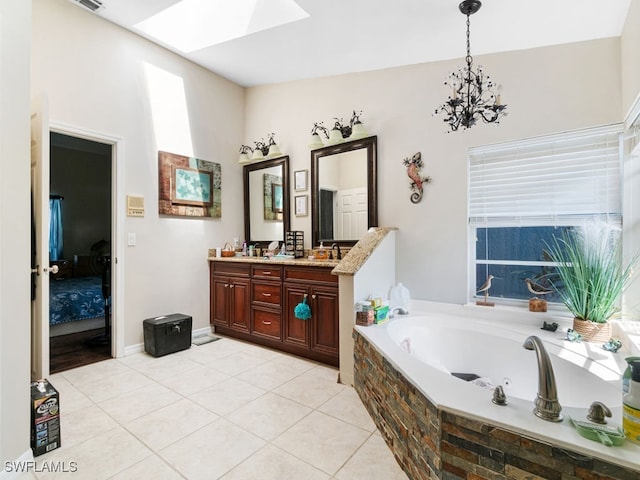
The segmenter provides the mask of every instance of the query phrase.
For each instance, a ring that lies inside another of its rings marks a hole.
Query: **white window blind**
[[[611,223],[621,223],[621,125],[613,125],[483,147],[471,148],[469,152],[469,220],[472,225],[563,225],[574,224],[590,218],[604,219]]]

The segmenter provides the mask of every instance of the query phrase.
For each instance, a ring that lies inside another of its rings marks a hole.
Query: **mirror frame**
[[[319,163],[322,157],[362,149],[366,149],[367,157],[367,180],[368,228],[378,226],[377,183],[377,135],[324,147],[311,151],[311,206],[312,228],[312,248],[318,247],[320,242],[319,235]],[[332,242],[343,246],[353,246],[360,239],[344,240],[337,240],[333,239]]]
[[[262,247],[266,248],[267,244],[276,239],[255,239],[251,238],[250,212],[249,177],[250,172],[251,172],[281,165],[283,170],[282,176],[283,198],[283,231],[282,238],[279,242],[285,243],[286,232],[290,230],[290,206],[289,183],[289,156],[283,156],[254,163],[247,164],[243,166],[244,187],[244,216],[245,238],[246,242],[254,244],[259,243]]]

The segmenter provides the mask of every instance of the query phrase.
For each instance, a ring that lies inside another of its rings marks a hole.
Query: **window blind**
[[[469,149],[469,222],[476,226],[499,225],[569,225],[595,218],[617,224],[621,223],[621,170],[622,162],[621,125],[613,125],[488,146]]]

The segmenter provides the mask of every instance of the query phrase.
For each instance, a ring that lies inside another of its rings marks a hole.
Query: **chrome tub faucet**
[[[541,340],[536,336],[530,336],[524,342],[523,347],[528,350],[535,350],[537,357],[539,383],[537,397],[534,403],[535,407],[533,411],[535,415],[542,419],[547,421],[558,422],[562,421],[562,416],[560,412],[562,408],[558,400],[557,388],[552,364],[549,356]]]

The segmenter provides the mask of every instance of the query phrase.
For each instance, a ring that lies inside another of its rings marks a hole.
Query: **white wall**
[[[30,362],[30,272],[30,134],[29,54],[31,29],[31,2],[27,0],[0,0],[0,226],[0,365],[0,460],[14,460],[30,452],[29,424],[30,420],[29,404]]]
[[[136,345],[143,341],[142,320],[159,315],[177,312],[193,315],[194,329],[207,327],[209,319],[209,291],[207,250],[243,235],[242,167],[237,164],[237,150],[243,139],[244,92],[242,88],[92,14],[66,0],[33,0],[32,92],[48,92],[52,121],[122,138],[124,144],[125,186],[118,194],[121,198],[128,194],[145,196],[145,218],[126,218],[124,232],[120,232],[119,240],[126,245],[127,232],[137,233],[137,246],[126,248],[124,262],[125,288],[125,346]],[[209,219],[158,216],[158,149],[222,163],[222,219]]]
[[[480,125],[466,132],[447,133],[442,119],[432,117],[432,111],[445,100],[448,92],[442,84],[447,74],[461,64],[462,60],[430,63],[383,70],[249,88],[246,97],[246,123],[245,138],[257,138],[265,131],[275,132],[281,150],[289,154],[292,170],[308,169],[310,165],[308,138],[313,123],[347,115],[354,109],[364,111],[361,119],[370,133],[378,135],[379,225],[399,228],[397,235],[397,280],[405,284],[414,298],[455,303],[465,303],[467,292],[467,162],[467,147],[621,121],[620,38],[612,38],[566,45],[484,56],[474,59],[497,81],[504,85],[503,101],[508,104],[509,114],[500,125]],[[426,186],[423,201],[415,206],[410,201],[409,180],[401,160],[421,151],[425,166],[423,173],[432,177],[434,181]],[[310,217],[293,217],[291,227],[295,230],[304,230],[307,243],[311,237]]]
[[[624,27],[621,39],[621,54],[622,94],[622,116],[626,115],[640,92],[640,57],[639,53],[640,39],[640,0],[632,0]]]

